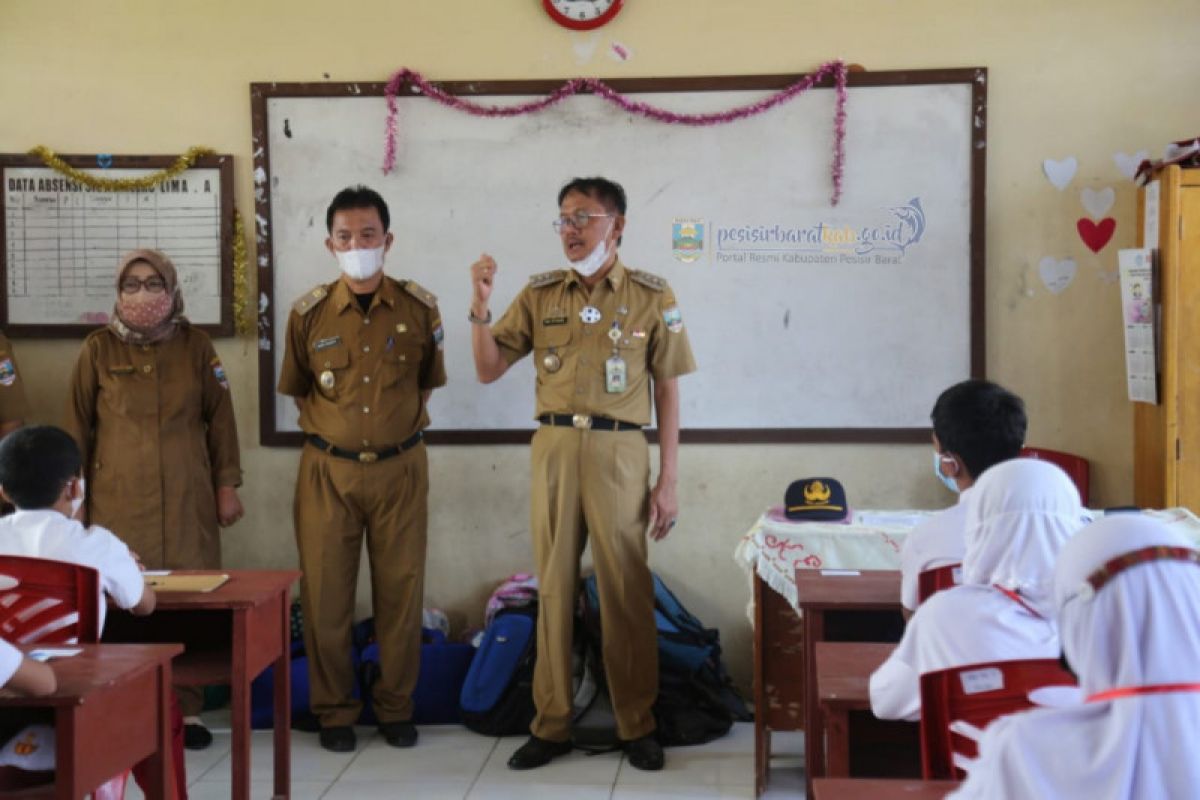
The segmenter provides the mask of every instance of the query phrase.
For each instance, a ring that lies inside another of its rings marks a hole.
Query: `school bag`
[[[748,721],[752,717],[722,663],[718,630],[706,627],[682,605],[657,574],[653,574],[659,665],[659,692],[654,708],[657,726],[656,735],[662,746],[675,746],[701,744],[723,736],[735,721]],[[581,595],[582,626],[595,664],[601,664],[601,623],[598,590],[595,575],[584,579]],[[576,726],[585,730],[588,738],[595,740],[604,738],[588,728],[586,715]],[[601,680],[604,674],[601,666],[595,671]]]
[[[459,708],[463,724],[470,730],[489,736],[500,736],[527,733],[535,714],[532,692],[533,673],[536,654],[536,605],[500,610],[483,632],[482,638],[465,678],[459,698]]]
[[[459,695],[476,650],[470,644],[449,641],[441,628],[422,627],[419,675],[412,694],[412,722],[418,725],[460,723]],[[358,660],[358,682],[365,703],[358,724],[373,725],[378,722],[373,709],[372,689],[380,674],[378,641],[370,641],[361,650]]]

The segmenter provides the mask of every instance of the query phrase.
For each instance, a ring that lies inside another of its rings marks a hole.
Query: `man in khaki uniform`
[[[29,416],[30,408],[24,390],[23,382],[20,377],[15,356],[10,342],[4,334],[0,331],[0,439],[23,425],[25,419]]]
[[[412,281],[396,280],[382,274],[383,257],[392,244],[387,206],[376,192],[360,185],[339,192],[327,211],[328,247],[344,272],[338,280],[315,288],[295,303],[290,318],[278,391],[296,398],[306,438],[295,491],[295,528],[303,575],[301,584],[312,710],[320,717],[322,746],[332,751],[351,751],[356,745],[353,727],[363,704],[352,697],[351,631],[360,551],[365,530],[371,574],[381,674],[374,687],[374,707],[384,738],[395,747],[415,745],[411,695],[418,675],[427,523],[428,465],[421,431],[429,424],[426,405],[433,389],[445,384],[441,321],[434,296]]]
[[[515,362],[533,350],[537,372],[536,417],[542,423],[532,439],[531,525],[539,585],[538,642],[533,691],[537,712],[529,739],[508,761],[512,769],[531,769],[569,751],[572,696],[571,648],[580,556],[589,536],[592,543],[604,631],[603,658],[619,734],[631,764],[638,769],[660,769],[664,763],[652,709],[659,688],[652,579],[647,562],[647,537],[662,539],[675,523],[679,408],[677,377],[696,369],[674,294],[662,278],[623,266],[617,255],[627,209],[623,188],[603,178],[574,179],[560,190],[557,228],[571,268],[535,275],[493,328],[488,304],[498,266],[485,254],[472,267],[473,296],[470,317],[477,375],[484,384],[496,380]],[[649,424],[652,394],[658,422],[661,462],[657,484],[649,490],[649,454],[642,426]]]

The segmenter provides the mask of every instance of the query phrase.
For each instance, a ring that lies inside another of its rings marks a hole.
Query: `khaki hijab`
[[[188,324],[187,318],[183,316],[184,302],[178,283],[176,268],[168,257],[160,251],[151,249],[137,249],[125,254],[120,260],[116,273],[116,285],[118,296],[108,326],[122,341],[134,344],[146,344],[164,341],[174,336],[180,325]],[[143,329],[132,326],[122,317],[120,298],[121,290],[120,285],[127,270],[136,262],[144,262],[150,265],[166,283],[166,291],[173,299],[171,310],[163,321],[151,329]]]

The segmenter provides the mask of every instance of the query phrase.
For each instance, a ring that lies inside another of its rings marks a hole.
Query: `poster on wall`
[[[1119,268],[1125,348],[1128,396],[1131,401],[1158,404],[1156,380],[1156,318],[1153,288],[1153,252],[1148,248],[1119,250]]]

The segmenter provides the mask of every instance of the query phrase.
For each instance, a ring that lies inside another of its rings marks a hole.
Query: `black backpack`
[[[472,731],[489,736],[501,736],[527,733],[535,714],[532,692],[533,673],[536,654],[536,605],[501,610],[484,631],[483,639],[472,661],[462,688],[459,705],[463,724]]]

